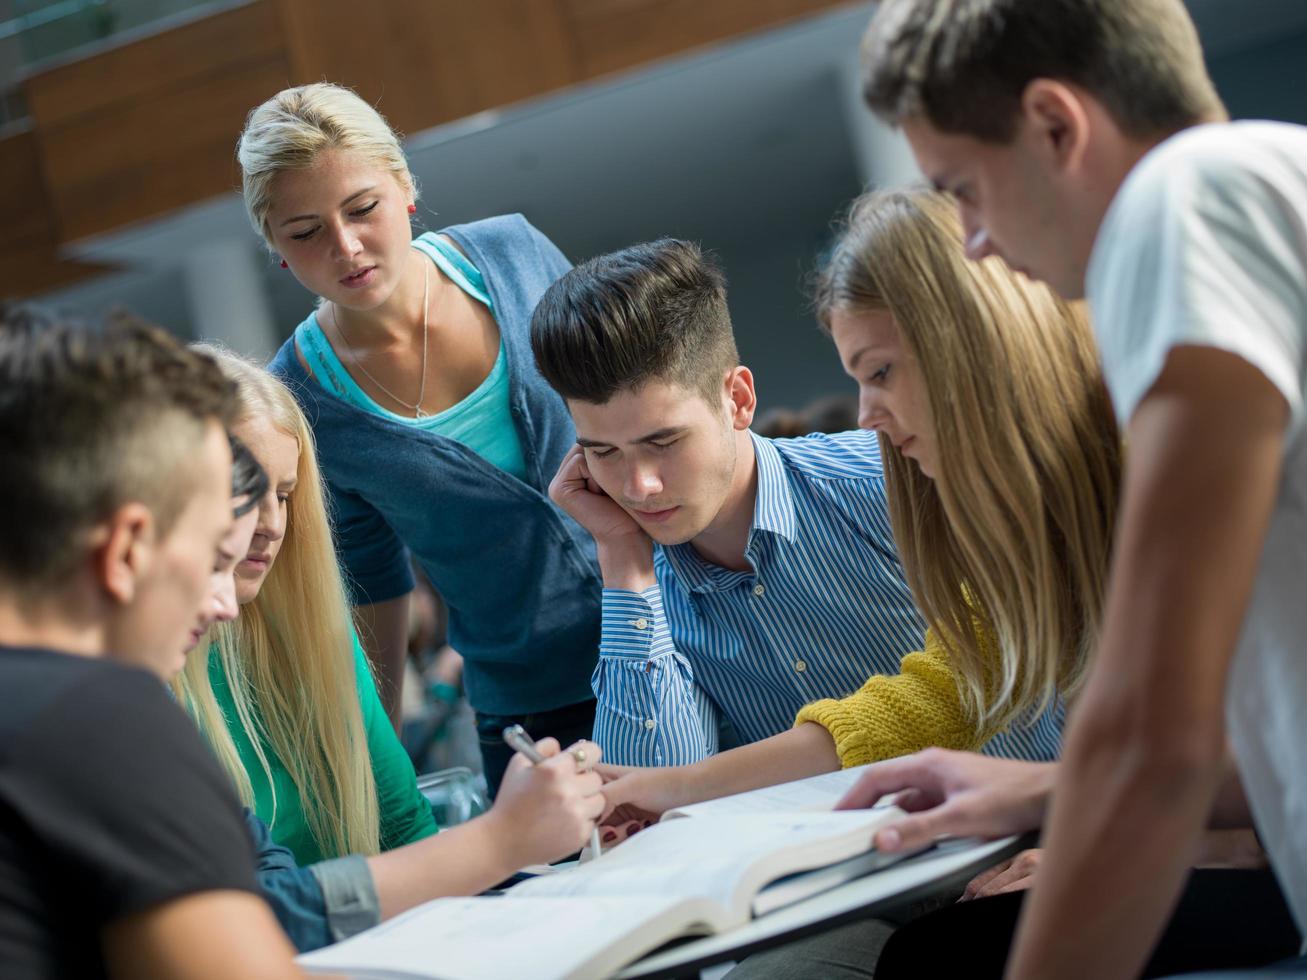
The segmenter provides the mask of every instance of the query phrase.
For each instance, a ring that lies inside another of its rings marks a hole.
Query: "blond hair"
[[[983,730],[996,731],[1041,712],[1059,691],[1072,698],[1082,682],[1099,629],[1122,466],[1120,438],[1083,307],[1065,303],[1045,287],[1013,272],[999,259],[967,262],[954,206],[941,194],[917,188],[864,195],[854,205],[817,287],[818,313],[826,326],[833,310],[890,312],[906,348],[919,363],[934,416],[939,471],[933,481],[881,435],[892,526],[912,592],[926,620],[943,640],[958,668],[963,702]]]
[[[417,199],[418,189],[397,135],[379,112],[351,90],[331,83],[321,82],[285,89],[252,110],[237,144],[237,158],[242,171],[243,195],[248,216],[257,233],[271,244],[267,218],[272,205],[272,183],[281,172],[309,167],[322,150],[337,149],[356,151],[388,172]]]
[[[288,502],[284,537],[279,553],[256,598],[242,607],[238,619],[214,628],[201,642],[210,654],[191,657],[175,688],[235,783],[244,804],[253,805],[253,790],[209,680],[209,658],[217,655],[227,677],[239,724],[253,745],[271,785],[271,768],[263,747],[271,750],[293,778],[310,831],[324,854],[378,853],[380,842],[379,806],[360,702],[347,595],[336,558],[311,429],[289,389],[259,366],[217,346],[202,344],[194,347],[212,357],[237,387],[236,426],[258,418],[298,440],[297,485]]]

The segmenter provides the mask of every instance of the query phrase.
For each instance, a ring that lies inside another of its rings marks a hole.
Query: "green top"
[[[384,851],[428,837],[437,831],[431,807],[417,788],[415,772],[381,704],[361,646],[354,635],[353,651],[363,719],[379,800],[381,847]],[[301,866],[343,855],[325,853],[311,834],[294,780],[273,750],[265,742],[263,749],[271,770],[271,783],[259,759],[252,742],[240,724],[225,671],[215,649],[211,648],[208,662],[211,685],[253,789],[255,813],[268,825],[274,840],[292,851]],[[274,820],[273,791],[275,787],[277,806]]]

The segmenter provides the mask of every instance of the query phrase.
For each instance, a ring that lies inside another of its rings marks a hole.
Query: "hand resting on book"
[[[1056,763],[1037,763],[993,758],[971,753],[932,748],[911,755],[866,766],[864,774],[837,804],[837,809],[858,809],[874,805],[887,794],[898,793],[895,803],[909,815],[877,830],[875,847],[886,852],[921,847],[942,836],[997,838],[1038,828],[1042,823],[1056,774]]]
[[[682,785],[682,778],[689,767],[645,767],[601,765],[596,768],[605,781],[603,792],[607,805],[605,814],[601,822],[604,826],[618,827],[630,821],[654,821],[667,811],[702,798],[688,791]]]

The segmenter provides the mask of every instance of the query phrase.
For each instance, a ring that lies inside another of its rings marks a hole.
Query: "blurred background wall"
[[[662,234],[691,238],[717,253],[726,267],[742,357],[756,372],[762,406],[799,405],[846,386],[834,357],[812,324],[804,286],[829,236],[832,219],[863,186],[909,180],[915,171],[898,136],[876,125],[858,103],[856,46],[873,7],[825,0],[580,0],[253,0],[239,3],[174,0],[0,0],[0,293],[82,308],[127,307],[188,337],[217,337],[252,354],[268,354],[308,311],[312,298],[266,254],[244,218],[232,148],[247,110],[285,85],[326,78],[353,86],[409,136],[407,147],[422,188],[419,216],[426,229],[508,211],[522,211],[574,260]],[[1235,116],[1307,121],[1307,4],[1301,0],[1190,0],[1218,87]]]

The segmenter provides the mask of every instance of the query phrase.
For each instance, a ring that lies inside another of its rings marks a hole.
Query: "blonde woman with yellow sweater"
[[[929,627],[923,651],[907,652],[897,676],[874,675],[853,695],[807,705],[790,731],[683,767],[606,771],[615,778],[604,789],[608,802],[656,813],[678,805],[939,746],[971,750],[1039,715],[1053,698],[1075,696],[1098,630],[1122,461],[1121,443],[1084,313],[995,259],[967,262],[954,206],[926,188],[867,194],[856,202],[817,286],[818,319],[834,340],[844,367],[859,386],[859,425],[879,432],[895,538],[910,586]]]

